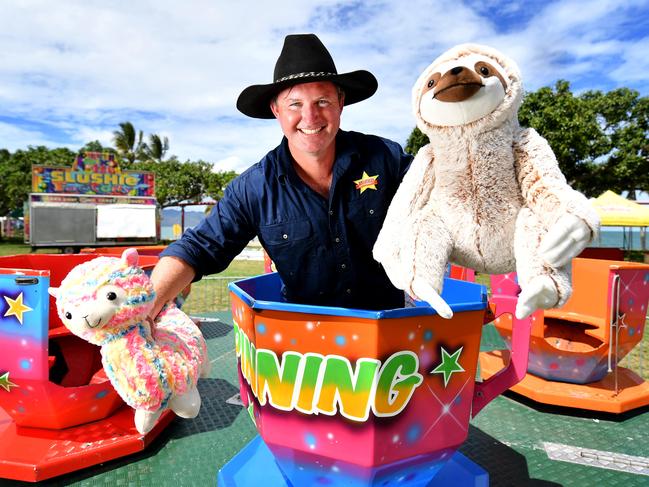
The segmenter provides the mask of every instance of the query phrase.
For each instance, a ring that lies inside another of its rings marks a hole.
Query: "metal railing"
[[[620,366],[628,368],[646,380],[649,380],[649,337],[647,333],[649,329],[649,321],[646,321],[642,339],[620,362]]]
[[[228,285],[231,282],[243,279],[250,276],[230,276],[226,277],[220,276],[207,276],[197,282],[192,284],[190,293],[182,307],[183,311],[192,316],[199,316],[215,312],[230,310],[230,303]]]

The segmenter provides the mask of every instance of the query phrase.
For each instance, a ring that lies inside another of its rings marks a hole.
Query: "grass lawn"
[[[202,280],[192,284],[191,292],[187,300],[183,306],[183,310],[191,315],[202,315],[217,311],[230,310],[228,284],[233,281],[244,277],[248,277],[264,273],[264,265],[263,261],[240,260],[234,260],[226,270],[218,274],[204,277]]]
[[[16,242],[12,241],[0,241],[0,256],[32,253],[32,250],[30,246],[23,243]],[[56,249],[37,249],[36,253],[61,253]]]
[[[236,277],[245,276],[252,276],[264,273],[264,261],[248,260],[234,260],[227,269],[215,276],[225,277],[238,276]]]
[[[647,338],[647,330],[649,327],[649,319],[646,319],[645,324],[645,329],[643,337],[640,343],[638,343],[630,353],[619,362],[620,366],[628,368],[635,372],[646,380],[649,380],[649,338]]]

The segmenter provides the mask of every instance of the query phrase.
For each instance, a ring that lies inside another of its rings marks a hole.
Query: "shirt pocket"
[[[299,220],[259,227],[259,236],[262,244],[276,268],[286,287],[284,291],[288,300],[300,302],[317,295],[316,290],[319,281],[318,276],[321,271],[320,262],[316,255],[317,242],[315,233],[309,220]]]
[[[293,221],[270,225],[260,227],[260,236],[264,244],[271,246],[290,246],[293,244],[297,244],[309,238],[313,235],[310,220],[301,220],[299,221]]]

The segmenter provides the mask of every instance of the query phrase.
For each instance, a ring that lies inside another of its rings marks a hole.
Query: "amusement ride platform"
[[[597,413],[539,405],[511,392],[490,402],[479,415],[471,421],[468,438],[459,451],[488,472],[491,486],[571,486],[602,485],[646,486],[649,481],[649,408],[642,408],[620,415]],[[144,451],[109,462],[40,482],[36,485],[59,486],[136,486],[175,487],[216,485],[218,471],[257,434],[249,415],[236,399],[239,390],[232,317],[228,311],[211,314],[201,327],[206,337],[213,366],[210,377],[199,382],[203,405],[199,416],[193,420],[176,419]],[[487,325],[481,345],[481,350],[498,349],[500,340],[492,325]],[[21,486],[34,484],[0,478],[0,486]],[[10,419],[0,411],[0,431]],[[260,471],[260,486],[263,482],[263,475]]]

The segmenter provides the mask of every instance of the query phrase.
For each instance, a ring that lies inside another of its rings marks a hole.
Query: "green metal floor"
[[[492,486],[595,486],[649,486],[649,476],[627,472],[633,469],[649,474],[649,410],[645,409],[624,416],[579,414],[572,410],[542,407],[512,395],[497,397],[472,422],[468,439],[460,451],[489,472]],[[145,452],[44,482],[37,485],[186,487],[215,485],[218,470],[255,435],[255,429],[246,411],[240,406],[225,402],[238,393],[234,342],[230,313],[219,313],[213,316],[216,320],[205,323],[202,328],[207,340],[213,365],[211,377],[198,383],[203,401],[200,415],[194,420],[175,419]],[[572,455],[586,462],[598,462],[626,472],[550,459],[547,450],[565,458],[570,453],[569,446],[582,450]],[[494,330],[485,333],[484,348],[491,348],[496,339]],[[35,485],[0,479],[0,486]],[[633,455],[634,459],[615,457],[615,454]]]

